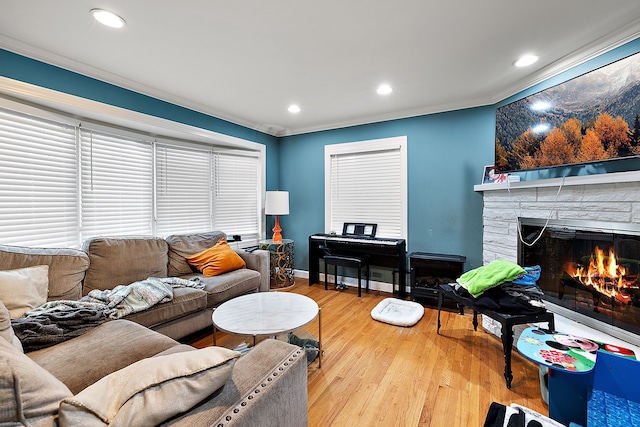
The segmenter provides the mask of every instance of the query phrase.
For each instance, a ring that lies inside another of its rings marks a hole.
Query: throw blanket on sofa
[[[187,280],[175,277],[163,278],[150,277],[145,280],[126,285],[121,285],[117,286],[112,290],[91,290],[88,295],[79,300],[82,301],[102,303],[107,306],[106,314],[109,318],[116,319],[123,317],[129,314],[139,312],[148,309],[157,304],[173,300],[173,288],[184,287],[192,287],[198,289],[204,289],[204,285],[198,277],[191,280]]]
[[[33,351],[51,346],[81,335],[87,332],[105,321],[107,317],[117,319],[127,315],[147,309],[159,303],[171,301],[173,297],[173,288],[182,287],[191,287],[204,290],[204,285],[199,278],[188,280],[172,277],[170,278],[149,278],[145,280],[127,285],[116,286],[113,290],[94,290],[79,300],[61,300],[48,302],[25,313],[24,317],[10,320],[14,331],[21,342],[25,352]]]
[[[25,352],[33,351],[51,346],[83,334],[106,320],[105,312],[107,307],[103,304],[66,300],[48,302],[36,308],[25,313],[24,317],[10,320],[16,336],[20,339]]]

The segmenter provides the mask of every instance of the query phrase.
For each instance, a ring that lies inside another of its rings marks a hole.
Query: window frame
[[[408,239],[408,209],[407,164],[407,136],[398,136],[389,138],[325,145],[325,234],[333,231],[341,233],[342,229],[336,230],[331,230],[333,208],[332,203],[332,156],[365,154],[380,151],[399,150],[400,157],[399,160],[400,186],[401,203],[400,214],[400,235],[396,236],[386,235],[381,237]]]
[[[264,238],[266,231],[266,217],[260,213],[264,211],[262,194],[266,191],[266,145],[153,116],[56,91],[0,76],[0,107],[41,118],[75,126],[85,125],[94,129],[105,129],[111,132],[117,131],[123,135],[150,138],[154,141],[154,157],[153,162],[155,168],[155,142],[166,145],[187,146],[203,148],[213,152],[220,151],[245,153],[258,158],[258,177],[257,216],[258,230],[256,239],[242,240],[244,245],[257,244],[257,240]],[[155,219],[155,195],[153,217],[153,233],[156,234]],[[229,234],[236,234],[229,230]]]

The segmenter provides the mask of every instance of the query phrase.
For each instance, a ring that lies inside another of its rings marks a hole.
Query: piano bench
[[[331,255],[326,255],[322,258],[324,259],[325,279],[325,290],[328,289],[327,283],[329,274],[327,267],[329,265],[333,265],[335,269],[334,272],[336,286],[338,279],[338,267],[356,268],[358,273],[358,297],[361,297],[361,289],[362,269],[366,267],[367,270],[366,275],[366,290],[369,291],[369,268],[368,259],[364,257]]]

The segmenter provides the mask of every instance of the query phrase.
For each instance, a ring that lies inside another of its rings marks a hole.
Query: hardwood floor
[[[512,358],[513,380],[511,391],[506,388],[503,375],[504,363],[501,341],[496,337],[481,329],[474,333],[470,315],[461,316],[454,312],[443,311],[441,315],[441,335],[436,334],[437,309],[425,308],[424,317],[414,326],[409,328],[393,326],[373,320],[369,314],[379,301],[392,295],[375,291],[365,292],[358,299],[356,290],[327,290],[320,284],[309,287],[307,280],[296,278],[296,285],[285,291],[299,293],[315,300],[322,309],[322,333],[324,356],[321,369],[316,361],[308,367],[309,426],[342,426],[455,427],[482,426],[492,400],[504,404],[518,403],[546,415],[548,410],[540,395],[537,365],[525,359],[514,350]],[[233,348],[242,341],[250,342],[248,338],[221,334],[217,345]],[[212,336],[207,335],[191,343],[198,347],[212,345]],[[317,337],[318,326],[317,320],[303,329]]]

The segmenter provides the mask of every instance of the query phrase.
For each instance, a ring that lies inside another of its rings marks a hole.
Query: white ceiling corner
[[[11,51],[275,136],[282,136],[492,104],[615,47],[640,36],[640,1],[618,0],[612,3],[599,0],[541,0],[533,2],[457,0],[453,1],[415,0],[392,2],[385,0],[328,1],[317,3],[283,0],[275,3],[256,0],[232,2],[149,0],[111,0],[105,4],[89,0],[24,0],[4,3],[0,17],[0,47]],[[128,25],[120,32],[94,23],[88,11],[96,6],[111,10],[124,18]],[[530,51],[538,55],[540,60],[528,69],[516,69],[512,65],[519,55]],[[375,87],[384,82],[395,88],[391,95],[377,96]],[[301,106],[302,112],[291,115],[286,109],[292,102]]]

